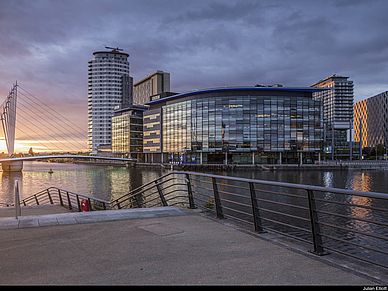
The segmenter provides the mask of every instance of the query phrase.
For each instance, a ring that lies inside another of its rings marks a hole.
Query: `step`
[[[41,215],[49,214],[66,213],[70,212],[71,211],[59,205],[51,204],[47,204],[49,205],[28,206],[21,206],[21,208],[22,216]],[[0,208],[0,218],[3,217],[15,217],[15,207],[4,207]]]
[[[166,206],[168,207],[157,207],[132,209],[110,210],[83,212],[73,212],[49,214],[37,215],[21,216],[17,219],[14,217],[6,217],[0,218],[0,229],[11,229],[48,226],[74,224],[93,223],[111,221],[135,219],[148,218],[154,218],[172,216],[176,216],[189,215],[197,212],[179,207]]]

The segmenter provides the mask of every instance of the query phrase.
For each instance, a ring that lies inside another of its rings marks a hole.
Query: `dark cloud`
[[[355,83],[355,97],[357,101],[388,89],[388,37],[387,33],[388,21],[386,14],[388,4],[385,0],[365,1],[312,1],[302,0],[298,1],[216,0],[171,0],[167,1],[147,0],[70,0],[58,1],[40,0],[30,1],[0,1],[0,93],[4,99],[11,85],[16,79],[28,90],[64,112],[68,108],[67,113],[86,130],[87,118],[87,62],[93,57],[92,52],[103,49],[103,45],[123,47],[130,55],[131,75],[137,80],[158,69],[171,72],[172,91],[180,92],[207,87],[280,83],[289,86],[307,86],[333,73],[350,76]],[[72,106],[61,107],[64,102]]]

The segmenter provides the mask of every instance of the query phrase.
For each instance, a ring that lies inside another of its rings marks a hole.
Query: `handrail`
[[[297,184],[249,179],[192,172],[174,172],[189,175],[195,198],[196,205],[212,211],[218,219],[229,218],[252,227],[258,233],[269,231],[281,234],[313,245],[311,252],[317,255],[324,255],[328,254],[327,250],[347,255],[373,264],[388,268],[388,251],[384,249],[388,244],[388,236],[385,231],[388,226],[388,219],[384,219],[388,213],[388,194]],[[373,211],[380,217],[380,221],[364,215],[365,211]],[[375,256],[371,256],[367,252],[373,252]]]
[[[58,203],[70,209],[81,211],[80,198],[88,200],[90,210],[107,209],[135,208],[178,205],[190,208],[202,208],[207,212],[212,213],[219,219],[230,219],[247,226],[258,233],[267,232],[274,232],[312,245],[312,253],[318,255],[324,255],[328,254],[327,250],[350,256],[388,269],[388,236],[386,231],[388,224],[388,194],[316,186],[250,179],[192,172],[171,172],[134,189],[122,196],[109,201],[91,197],[64,190],[56,187],[51,187],[21,201],[24,205],[29,204]],[[370,257],[370,252],[377,255]]]
[[[57,203],[64,207],[68,208],[70,210],[76,210],[80,212],[82,211],[81,203],[81,199],[86,199],[88,202],[89,210],[91,211],[95,210],[108,209],[111,201],[108,201],[73,192],[56,187],[50,187],[44,190],[43,190],[20,201],[20,204],[23,204],[24,206],[35,205],[49,204],[53,204]]]
[[[171,172],[143,185],[120,197],[116,199],[111,202],[111,206],[112,208],[116,207],[121,208],[121,203],[133,199],[138,199],[138,197],[147,191],[154,188],[154,187],[158,188],[166,183],[175,179],[178,180],[184,180],[187,184],[190,181],[186,178],[176,177],[172,177],[165,180],[162,180],[172,175],[177,174],[182,174],[179,172]],[[162,189],[157,189],[159,194],[159,196]],[[143,206],[139,206],[139,202],[137,202],[138,207],[142,207]],[[164,195],[160,196],[163,201],[162,197],[166,194],[162,194]]]
[[[224,178],[229,180],[236,181],[251,183],[256,183],[264,185],[287,187],[291,188],[308,190],[326,192],[335,192],[339,194],[350,194],[364,197],[377,198],[388,199],[388,194],[382,193],[372,192],[368,192],[352,190],[336,188],[317,186],[300,184],[292,183],[281,182],[262,180],[256,180],[252,179],[242,178],[227,176],[223,176],[212,174],[192,172],[172,172],[168,174],[187,174],[196,176],[200,176],[214,178]]]

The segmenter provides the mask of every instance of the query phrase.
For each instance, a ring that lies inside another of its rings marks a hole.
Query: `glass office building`
[[[322,149],[323,131],[322,100],[313,100],[312,93],[323,89],[313,88],[257,87],[251,87],[245,88],[235,87],[217,89],[201,90],[175,95],[148,103],[150,110],[149,114],[157,114],[161,116],[158,126],[161,130],[160,136],[155,138],[158,142],[154,155],[159,155],[162,162],[174,162],[204,164],[252,164],[269,163],[273,164],[288,163],[311,163],[318,159],[319,153]],[[152,130],[144,118],[144,129]],[[147,147],[152,148],[151,141]]]
[[[142,106],[135,106],[122,109],[117,108],[114,112],[114,116],[112,118],[112,149],[113,155],[117,157],[128,158],[142,158],[143,144],[143,112],[146,108]]]

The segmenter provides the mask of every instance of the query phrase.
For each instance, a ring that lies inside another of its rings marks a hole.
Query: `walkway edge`
[[[27,216],[22,216],[17,219],[10,217],[0,219],[0,229],[13,229],[59,225],[78,224],[101,222],[122,220],[150,218],[173,216],[178,216],[195,214],[195,211],[177,207],[167,206],[169,207],[158,207],[148,208],[130,209],[84,212],[77,212],[54,214]]]

